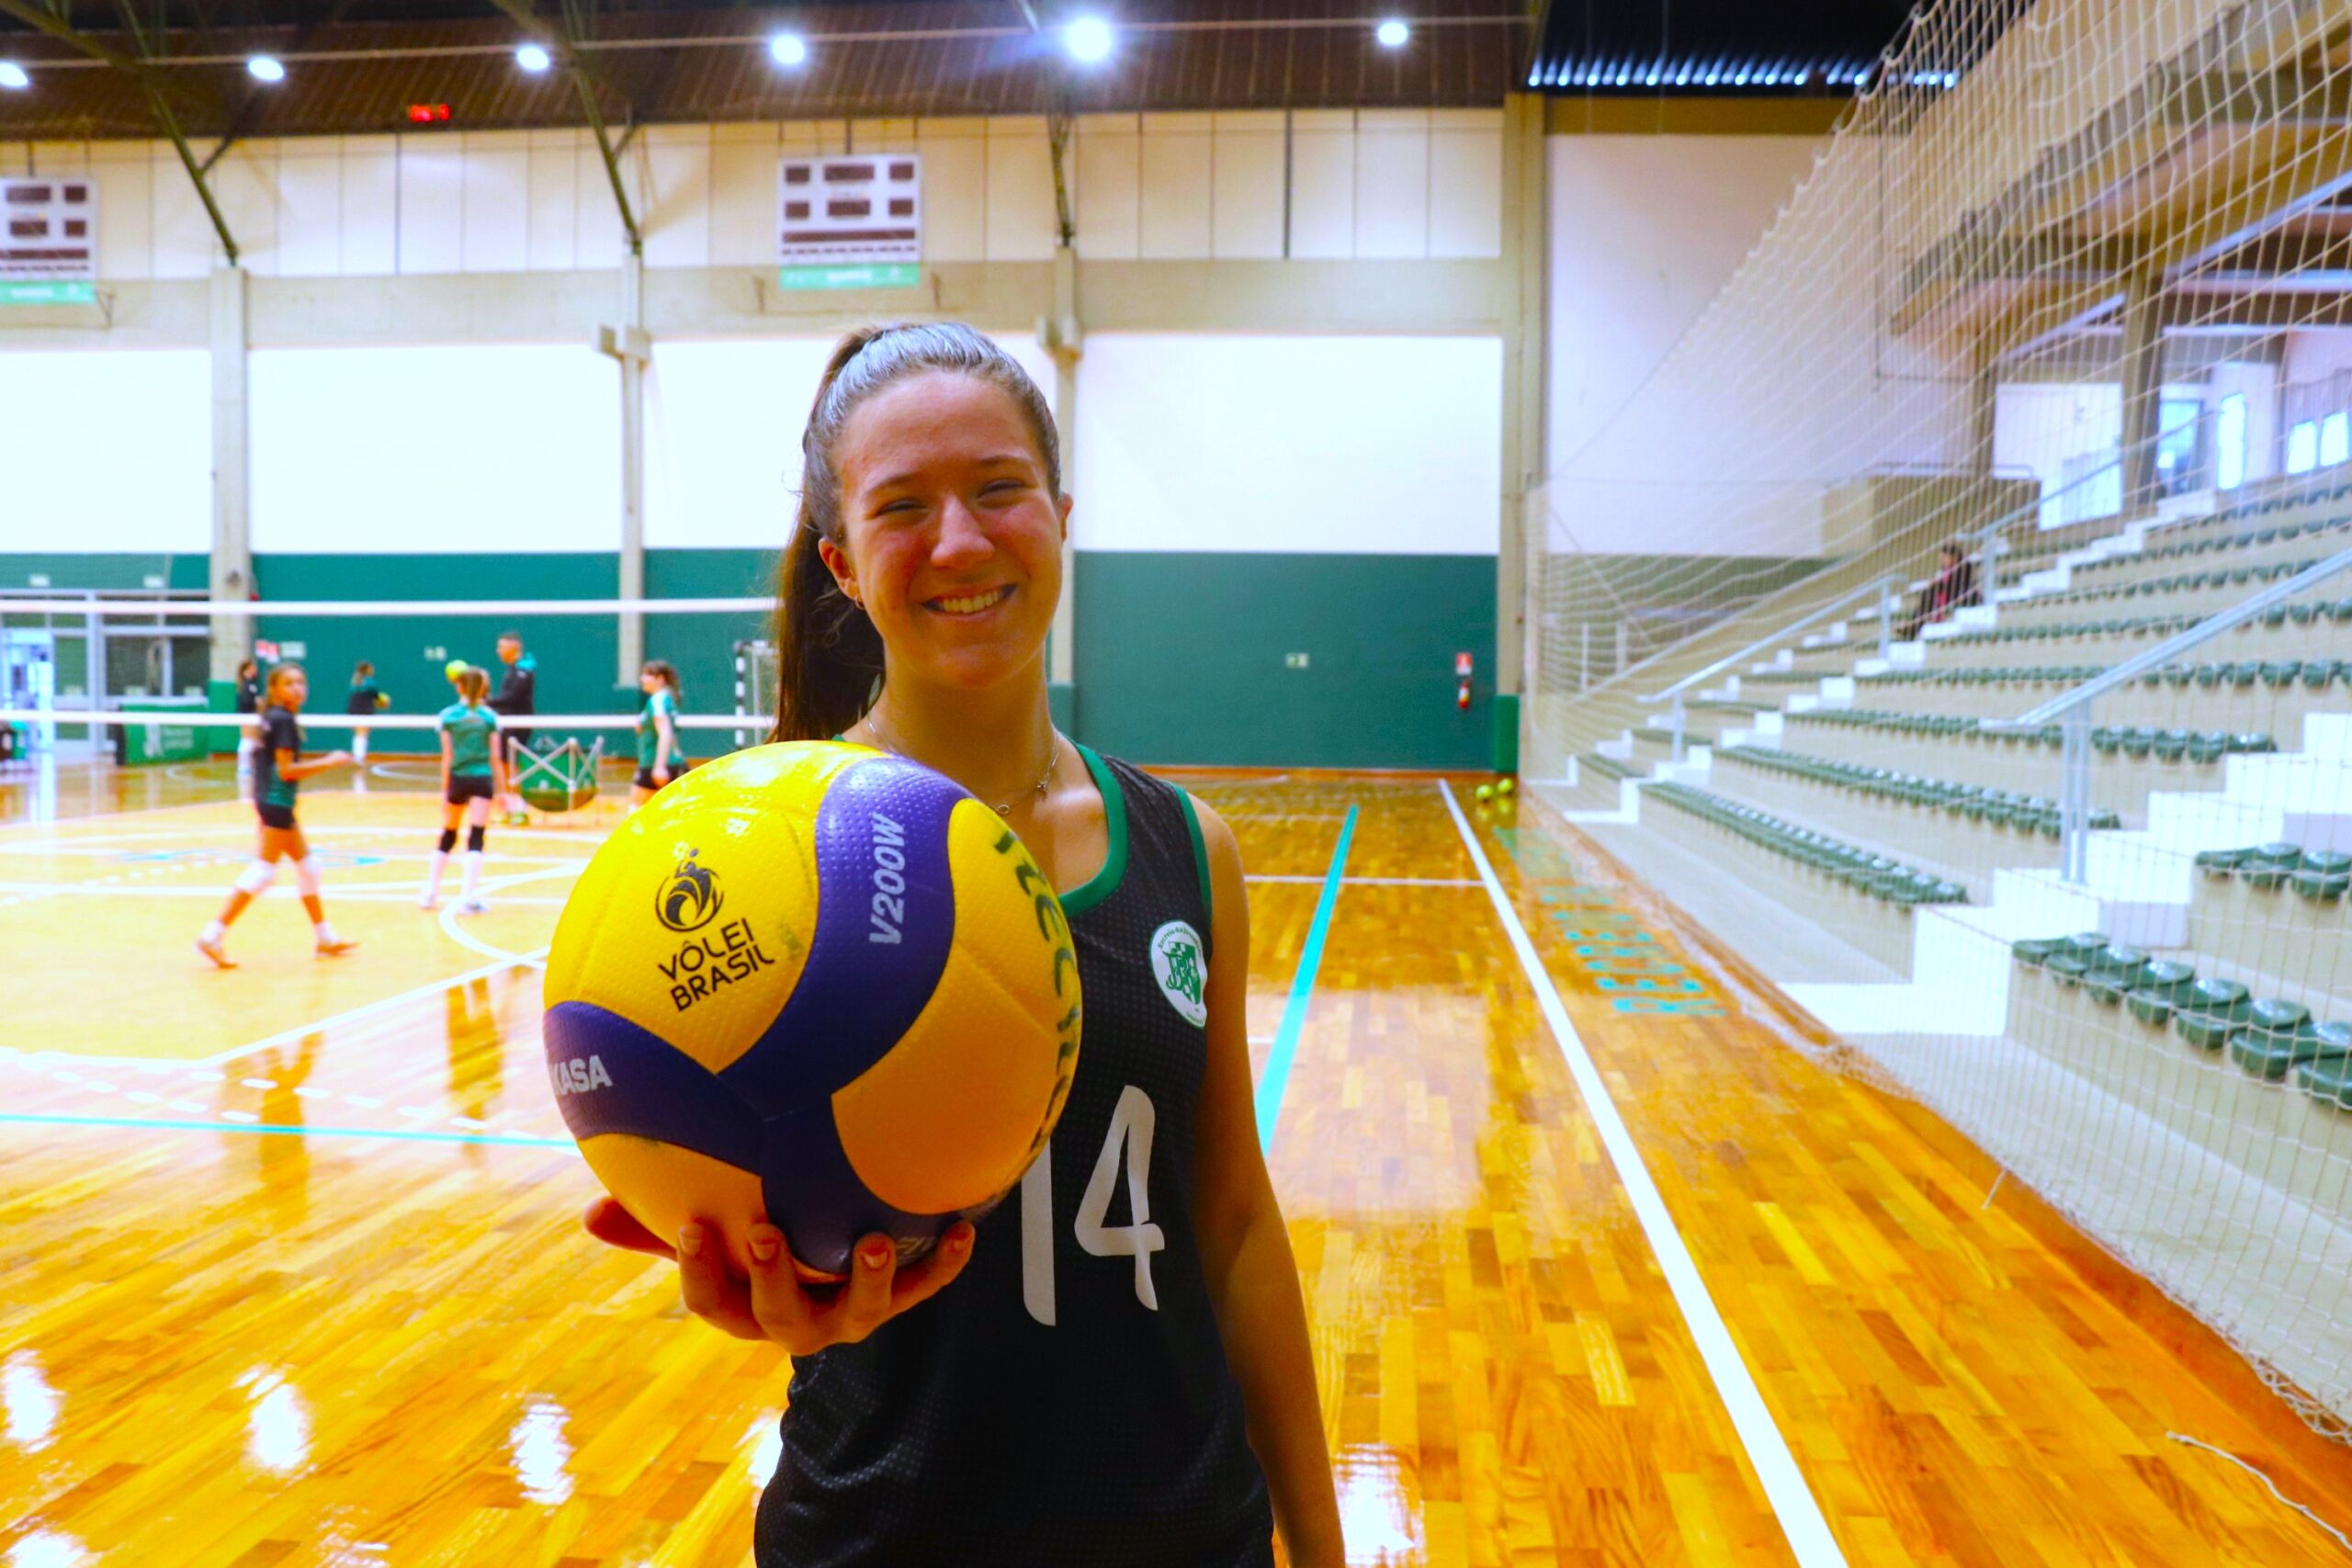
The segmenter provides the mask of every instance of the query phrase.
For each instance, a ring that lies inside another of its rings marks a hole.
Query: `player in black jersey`
[[[702,1226],[687,1225],[673,1251],[607,1199],[590,1209],[589,1230],[611,1243],[678,1256],[687,1306],[732,1335],[782,1342],[795,1357],[780,1464],[760,1504],[755,1552],[761,1568],[866,1564],[1237,1568],[1270,1565],[1277,1529],[1297,1568],[1340,1568],[1340,1531],[1295,1265],[1258,1143],[1244,1017],[1249,920],[1238,850],[1227,826],[1181,790],[1061,737],[1050,720],[1043,649],[1059,592],[1069,512],[1050,412],[1017,362],[971,328],[949,324],[867,329],[845,339],[831,360],[803,438],[804,492],[780,583],[778,739],[845,738],[911,756],[954,777],[1006,817],[1057,886],[1076,942],[1087,1014],[1075,1080],[1051,1140],[1013,1196],[915,1268],[898,1270],[886,1237],[861,1242],[848,1283],[823,1298],[797,1281],[786,1236],[754,1227],[752,1279],[733,1278]]]
[[[260,828],[256,856],[235,882],[220,912],[204,930],[196,944],[198,951],[221,970],[236,968],[224,951],[227,929],[276,878],[280,859],[293,858],[304,908],[312,922],[318,956],[336,958],[358,945],[337,935],[326,919],[321,895],[321,880],[295,814],[300,780],[349,763],[349,753],[337,750],[304,761],[300,757],[302,736],[297,716],[308,695],[307,676],[301,665],[288,663],[272,668],[258,716],[262,740],[254,762],[253,794]]]

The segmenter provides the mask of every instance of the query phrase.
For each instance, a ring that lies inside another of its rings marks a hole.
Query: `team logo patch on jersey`
[[[1205,1025],[1205,963],[1201,938],[1192,926],[1182,920],[1173,920],[1161,925],[1150,938],[1149,952],[1155,978],[1172,1007],[1193,1025]]]

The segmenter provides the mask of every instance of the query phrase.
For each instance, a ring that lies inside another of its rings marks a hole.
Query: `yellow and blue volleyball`
[[[748,749],[684,774],[632,815],[594,856],[563,909],[547,963],[543,1037],[557,1105],[605,1190],[658,1235],[672,1236],[691,1218],[717,1226],[737,1268],[747,1268],[744,1231],[763,1215],[780,1227],[804,1272],[841,1275],[863,1235],[891,1235],[903,1260],[920,1257],[956,1220],[983,1214],[1019,1180],[1053,1130],[1076,1066],[1082,1009],[1070,928],[1049,883],[999,815],[943,775],[908,760],[846,744],[804,741]]]

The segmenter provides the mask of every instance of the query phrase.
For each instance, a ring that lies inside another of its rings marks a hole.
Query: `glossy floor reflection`
[[[243,855],[247,817],[219,767],[151,778],[96,769],[39,790],[1,783],[0,933],[12,954],[0,1089],[0,1563],[710,1564],[743,1562],[756,1494],[773,1472],[786,1365],[685,1318],[668,1269],[594,1247],[575,1228],[594,1185],[564,1135],[540,1066],[536,951],[610,814],[492,834],[492,914],[464,923],[409,906],[434,804],[396,776],[368,791],[306,794],[338,923],[367,944],[346,964],[316,965],[281,889],[236,934],[245,969],[214,976],[186,943]],[[1346,811],[1359,814],[1272,1154],[1305,1281],[1352,1563],[1782,1563],[1792,1559],[1432,780],[1200,775],[1191,782],[1235,824],[1255,881],[1250,1032],[1261,1058],[1275,1040]],[[2164,1440],[2181,1429],[2243,1453],[2304,1494],[2254,1420],[2211,1393],[1869,1090],[1792,1048],[1690,966],[1652,910],[1610,888],[1572,831],[1501,813],[1477,828],[1849,1562],[1871,1564],[2323,1563],[2336,1549],[2235,1469]]]

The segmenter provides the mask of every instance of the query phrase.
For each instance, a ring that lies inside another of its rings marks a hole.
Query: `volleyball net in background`
[[[1532,785],[1629,853],[1671,840],[1859,955],[1836,985],[1789,969],[1789,990],[1853,1045],[1846,1059],[1919,1098],[2245,1352],[2318,1428],[2352,1429],[2352,981],[2345,962],[2352,863],[2352,0],[1942,0],[1916,15],[1738,269],[1649,376],[1613,407],[1572,421],[1525,518],[1524,768]],[[1780,975],[1761,931],[1744,937],[1764,974]],[[1937,583],[1948,543],[1965,567]]]
[[[754,595],[641,599],[210,601],[199,594],[100,591],[0,591],[6,663],[0,674],[0,719],[20,758],[115,756],[128,762],[178,761],[232,751],[249,717],[234,713],[234,662],[222,648],[250,648],[264,671],[286,662],[302,665],[311,687],[301,718],[312,750],[346,749],[364,733],[372,762],[436,758],[435,716],[457,697],[447,669],[458,661],[485,670],[494,705],[514,667],[529,671],[535,712],[503,725],[619,760],[630,756],[643,696],[635,668],[622,669],[624,637],[676,671],[683,689],[677,724],[691,755],[705,758],[763,740],[774,713],[775,659],[765,637],[773,600]],[[361,662],[386,705],[360,714],[347,711]],[[511,633],[522,643],[517,667],[500,659],[499,643]]]

